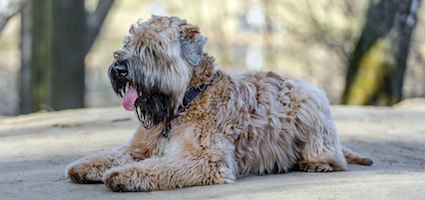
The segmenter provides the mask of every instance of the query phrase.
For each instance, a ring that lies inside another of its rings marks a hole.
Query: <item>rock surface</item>
[[[0,118],[0,199],[283,199],[340,199],[344,198],[367,199],[425,199],[425,99],[409,99],[391,108],[375,107],[331,106],[343,145],[361,154],[370,156],[375,163],[371,166],[349,165],[349,171],[324,173],[291,172],[282,174],[242,177],[232,184],[209,186],[191,187],[180,189],[142,193],[114,193],[102,184],[74,184],[63,175],[67,165],[85,155],[103,149],[113,148],[127,141],[131,136],[138,123],[132,112],[127,112],[122,107],[68,110],[49,113],[37,113],[9,118]]]

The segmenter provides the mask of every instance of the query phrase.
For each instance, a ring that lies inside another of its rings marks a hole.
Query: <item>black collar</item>
[[[164,138],[168,138],[170,136],[168,135],[171,129],[171,121],[176,118],[180,116],[180,113],[184,112],[191,104],[190,104],[203,90],[206,86],[206,84],[202,84],[198,87],[194,87],[185,92],[185,94],[183,100],[183,106],[180,106],[177,114],[174,116],[166,120],[166,125],[163,131],[163,136]]]
[[[190,105],[190,102],[198,96],[202,91],[205,88],[206,84],[202,84],[198,87],[194,87],[186,91],[185,95],[183,99],[183,107],[186,108]]]

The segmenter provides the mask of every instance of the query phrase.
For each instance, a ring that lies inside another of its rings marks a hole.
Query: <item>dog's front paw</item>
[[[95,169],[87,165],[83,164],[79,164],[73,165],[71,164],[66,170],[66,177],[76,183],[97,183],[101,182],[101,174]]]
[[[131,172],[128,172],[128,170],[125,170],[120,167],[116,168],[113,168],[105,173],[102,179],[103,183],[109,188],[115,192],[130,192],[141,191],[137,186],[136,182],[140,182],[137,180],[132,180],[132,178],[135,179],[138,177],[135,171]]]
[[[103,174],[104,171],[109,168],[110,162],[107,156],[103,154],[98,153],[93,155],[87,156],[76,161],[68,166],[65,172],[65,176],[70,179],[76,183],[101,183]]]
[[[126,192],[130,191],[126,186],[126,182],[124,177],[120,172],[116,171],[106,172],[103,178],[103,181],[106,186],[115,192]]]
[[[66,177],[76,183],[101,183],[102,179],[103,173],[108,167],[108,163],[109,164],[107,160],[97,159],[89,159],[83,158],[73,163],[68,166],[65,173]]]
[[[147,191],[158,190],[157,186],[144,175],[140,175],[147,173],[142,173],[133,167],[115,167],[105,172],[105,173],[102,179],[103,183],[109,188],[115,192],[136,192]]]

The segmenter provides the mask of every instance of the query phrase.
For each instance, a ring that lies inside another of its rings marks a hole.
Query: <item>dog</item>
[[[257,175],[301,170],[311,172],[326,172],[347,170],[347,162],[369,166],[373,163],[371,159],[360,155],[341,145],[325,92],[300,79],[290,80],[273,72],[258,72],[250,71],[228,74],[216,68],[215,59],[202,50],[208,39],[200,33],[198,26],[192,25],[177,17],[167,17],[153,16],[147,22],[140,22],[130,27],[129,34],[123,41],[123,50],[114,52],[114,60],[107,71],[113,89],[122,100],[123,106],[126,110],[134,110],[140,124],[132,137],[127,143],[112,150],[101,151],[84,157],[69,165],[66,170],[66,177],[77,183],[90,183],[101,182],[114,191],[150,191],[203,185],[222,184],[234,182],[237,177],[253,174]]]

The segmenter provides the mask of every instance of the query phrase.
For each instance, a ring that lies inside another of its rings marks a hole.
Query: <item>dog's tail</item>
[[[362,156],[354,152],[350,149],[346,147],[343,146],[342,149],[343,153],[346,158],[348,163],[354,164],[367,165],[369,166],[373,164],[373,160],[367,157]]]

